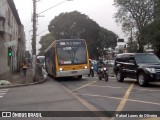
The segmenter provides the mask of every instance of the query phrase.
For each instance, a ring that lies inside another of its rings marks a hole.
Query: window
[[[82,47],[59,47],[57,48],[58,60],[59,64],[76,64],[87,63],[87,58],[86,49],[83,45]]]
[[[137,63],[160,63],[160,61],[156,55],[152,54],[138,54],[135,56]]]

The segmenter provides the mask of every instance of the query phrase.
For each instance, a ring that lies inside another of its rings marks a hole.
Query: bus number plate
[[[77,71],[73,71],[70,73],[74,74],[78,72]]]

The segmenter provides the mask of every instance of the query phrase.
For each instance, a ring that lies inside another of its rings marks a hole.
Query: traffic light
[[[8,48],[8,56],[11,57],[12,55],[12,48],[10,48],[12,47]]]

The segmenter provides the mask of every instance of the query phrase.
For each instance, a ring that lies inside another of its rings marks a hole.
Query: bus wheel
[[[78,79],[81,79],[82,77],[82,75],[80,75],[79,74]]]

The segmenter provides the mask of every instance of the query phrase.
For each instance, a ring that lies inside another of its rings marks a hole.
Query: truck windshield
[[[160,63],[160,61],[156,55],[152,54],[137,54],[135,57],[135,58],[138,64],[139,63],[154,63],[152,64],[156,63]]]
[[[87,59],[86,48],[85,46],[78,46],[70,47],[66,46],[68,47],[58,47],[57,49],[58,61],[60,65],[71,64],[82,64],[87,63]]]

